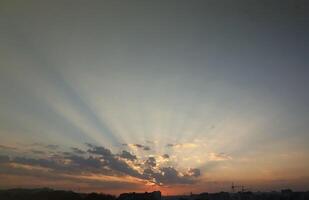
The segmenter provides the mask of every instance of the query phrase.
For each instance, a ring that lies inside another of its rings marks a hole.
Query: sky
[[[305,0],[289,1],[225,1],[221,0],[193,1],[78,1],[11,1],[1,0],[0,6],[0,188],[23,187],[27,188],[46,187],[86,192],[95,191],[116,194],[134,191],[138,192],[161,190],[164,195],[224,191],[230,191],[232,182],[254,191],[268,191],[289,188],[296,190],[309,190],[309,77],[309,5]]]

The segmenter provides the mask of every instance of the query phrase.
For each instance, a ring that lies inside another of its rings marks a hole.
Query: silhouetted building
[[[285,189],[281,190],[281,193],[284,195],[289,195],[293,193],[294,192],[290,189]]]
[[[126,193],[122,194],[116,199],[116,197],[112,195],[105,194],[91,193],[77,193],[70,191],[53,190],[44,188],[45,189],[18,189],[0,190],[0,200],[157,200],[161,200],[161,194],[159,191],[154,192],[150,193]],[[309,200],[309,192],[295,192],[289,189],[287,189],[280,192],[247,192],[229,193],[225,192],[215,193],[206,193],[186,195],[170,196],[166,196],[162,197],[163,200]]]
[[[0,190],[0,200],[116,200],[115,196],[106,194],[91,193],[89,194],[77,193],[70,191],[66,191],[47,189],[49,188],[45,188],[41,189],[18,189]]]
[[[118,200],[161,200],[161,192],[159,191],[153,191],[155,192],[147,193],[149,192],[143,193],[125,193],[121,194],[118,198]]]

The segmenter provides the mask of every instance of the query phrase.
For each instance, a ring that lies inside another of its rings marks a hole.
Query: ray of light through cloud
[[[62,3],[50,1],[46,3],[32,1],[28,3],[3,1],[0,7],[0,23],[4,25],[0,35],[0,186],[4,188],[8,179],[13,186],[39,186],[53,186],[59,188],[79,187],[86,191],[110,191],[116,194],[127,191],[143,191],[155,188],[171,194],[178,194],[183,191],[202,192],[204,187],[212,191],[219,191],[230,187],[230,182],[239,181],[257,190],[263,189],[263,182],[269,188],[277,188],[290,182],[291,187],[305,189],[309,176],[308,147],[306,143],[308,139],[308,58],[304,52],[308,52],[308,29],[302,25],[309,20],[302,3],[297,7],[286,1],[279,5],[270,2],[266,3],[228,2],[167,2],[67,1]]]

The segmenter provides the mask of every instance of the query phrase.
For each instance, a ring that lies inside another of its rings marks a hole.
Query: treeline
[[[0,190],[0,200],[116,200],[116,197],[112,195],[107,194],[89,193],[90,194],[82,193],[78,193],[70,191],[66,191],[47,189],[11,189],[7,190]]]

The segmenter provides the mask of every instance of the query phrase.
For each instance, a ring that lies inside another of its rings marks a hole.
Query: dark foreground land
[[[116,197],[112,195],[93,193],[86,194],[82,193],[78,193],[70,191],[55,190],[49,189],[44,189],[46,188],[42,189],[18,189],[0,190],[0,200],[116,200]]]
[[[95,193],[78,193],[70,191],[55,190],[49,189],[18,189],[0,190],[0,200],[309,200],[309,192],[294,192],[290,190],[283,190],[280,192],[246,192],[230,193],[226,192],[214,193],[208,193],[194,194],[186,196],[165,196],[161,197],[161,193],[158,191],[150,193],[126,193],[122,194],[118,197],[112,195]]]

